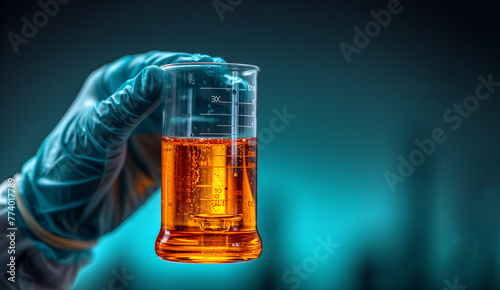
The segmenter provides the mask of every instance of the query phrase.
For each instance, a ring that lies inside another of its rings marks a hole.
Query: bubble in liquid
[[[210,112],[214,112],[214,109],[210,109]]]
[[[208,107],[211,107],[211,104],[208,104]]]
[[[191,133],[190,136],[193,137],[194,137],[194,133]]]
[[[196,125],[195,127],[193,127],[194,130],[198,130],[197,129]]]
[[[238,175],[238,173],[236,171],[233,175],[235,176],[233,177],[237,177]]]
[[[196,82],[193,78],[190,82],[191,85],[194,85]]]
[[[233,89],[232,92],[233,95],[236,95],[237,92],[236,89]]]

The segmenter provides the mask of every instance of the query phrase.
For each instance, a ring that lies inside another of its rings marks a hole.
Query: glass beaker
[[[226,263],[250,261],[260,257],[262,246],[256,223],[257,179],[257,74],[260,68],[252,65],[221,63],[183,63],[163,66],[166,78],[166,94],[163,111],[161,205],[161,228],[155,244],[156,254],[162,259],[176,262],[199,263]]]

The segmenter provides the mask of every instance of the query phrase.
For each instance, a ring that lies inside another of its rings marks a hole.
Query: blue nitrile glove
[[[19,183],[19,190],[27,209],[42,228],[51,234],[64,239],[86,242],[94,240],[116,228],[147,200],[149,196],[159,188],[161,168],[161,102],[164,96],[165,80],[161,65],[182,62],[225,62],[221,59],[199,54],[152,52],[141,55],[126,56],[93,72],[86,81],[78,96],[61,121],[41,145],[36,155],[23,166]],[[65,258],[56,253],[56,260]],[[51,245],[57,252],[58,246]]]

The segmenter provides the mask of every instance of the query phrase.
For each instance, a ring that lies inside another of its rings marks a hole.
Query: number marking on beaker
[[[212,209],[215,209],[215,207],[220,206],[224,206],[226,205],[226,201],[224,200],[214,200],[216,201],[212,201]]]

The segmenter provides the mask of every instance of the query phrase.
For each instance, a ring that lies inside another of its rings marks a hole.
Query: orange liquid
[[[195,263],[225,263],[250,261],[259,257],[262,250],[261,240],[256,227],[256,203],[257,179],[256,157],[257,142],[256,138],[220,139],[199,139],[162,137],[162,218],[161,229],[156,241],[156,252],[159,257],[169,261]]]

